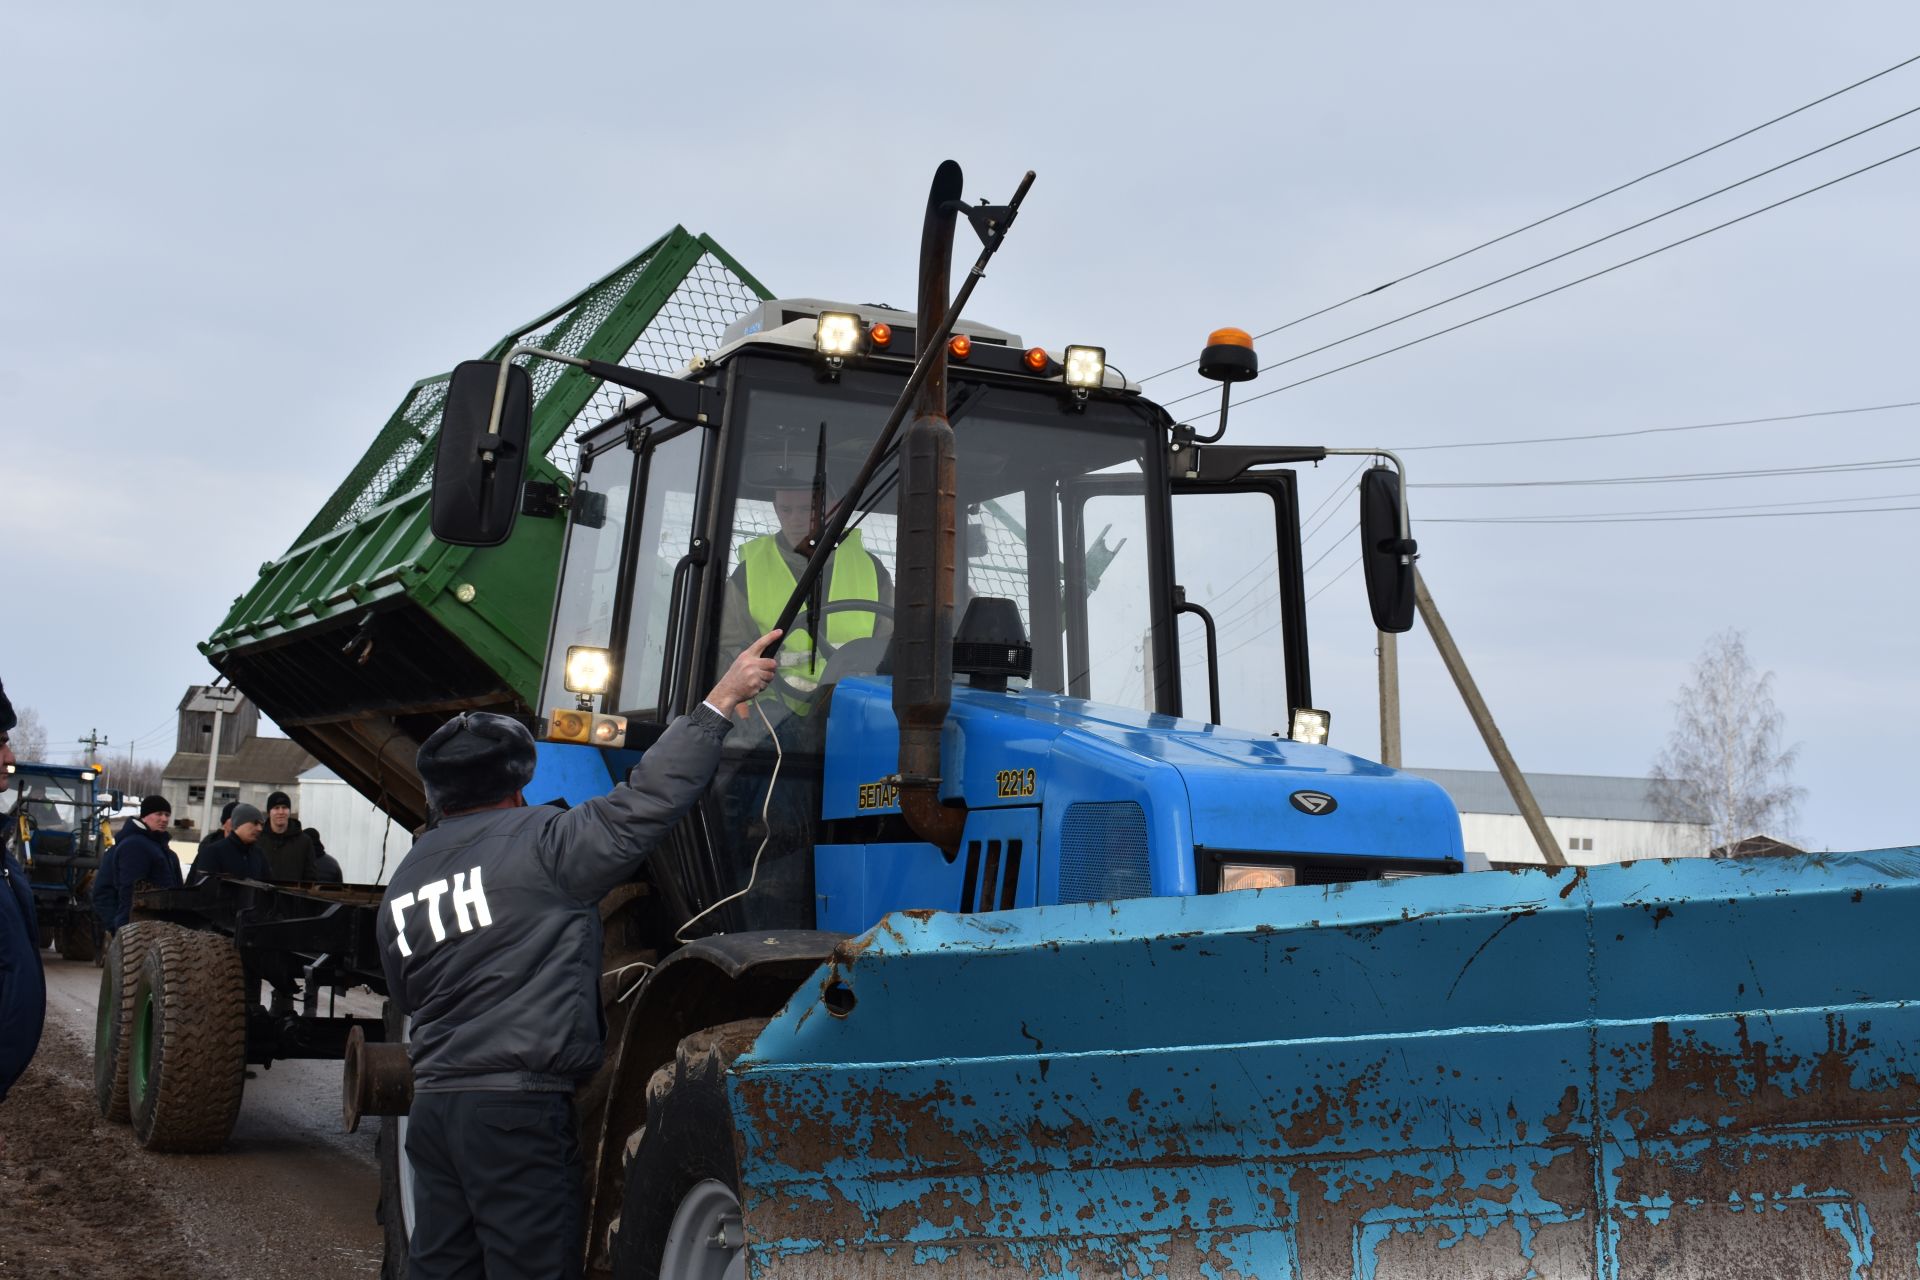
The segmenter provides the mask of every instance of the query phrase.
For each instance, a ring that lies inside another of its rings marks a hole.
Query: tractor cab
[[[63,957],[90,960],[99,941],[90,901],[92,881],[113,838],[107,815],[121,802],[118,794],[98,786],[100,772],[93,767],[21,762],[14,766],[9,795],[13,802],[6,815],[6,837],[10,853],[25,867],[44,932],[57,943]]]

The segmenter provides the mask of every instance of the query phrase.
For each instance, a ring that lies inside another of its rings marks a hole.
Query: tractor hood
[[[1440,786],[1328,747],[1299,744],[1279,737],[1035,691],[999,693],[957,687],[942,743],[943,799],[964,801],[970,811],[1038,805],[1047,848],[1072,845],[1075,819],[1097,806],[1102,821],[1116,820],[1156,845],[1163,839],[1201,850],[1457,861],[1463,856],[1458,814]],[[883,781],[892,773],[895,736],[888,682],[860,676],[837,685],[830,713],[823,816],[858,817],[888,811]],[[1154,895],[1197,892],[1191,859],[1155,872]]]

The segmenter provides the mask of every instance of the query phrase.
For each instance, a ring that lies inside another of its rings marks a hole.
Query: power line
[[[1267,369],[1276,369],[1344,344],[1486,290],[1643,227],[1774,173],[1902,119],[1920,112],[1920,107],[1914,107],[1867,127],[1700,196],[1486,282],[1270,364]],[[1211,387],[1202,389],[1166,402],[1164,407],[1213,392]]]
[[[1855,473],[1914,468],[1920,465],[1920,456],[1882,460],[1712,472],[1672,473],[1638,476],[1507,481],[1440,482],[1422,482],[1408,487],[1438,489],[1465,489],[1593,486],[1692,482],[1819,474]]]
[[[1728,420],[1605,432],[1522,438],[1513,438],[1396,446],[1396,452],[1493,447],[1597,440],[1701,430],[1734,426],[1756,425],[1920,407],[1920,400],[1735,420]]]
[[[1531,518],[1509,517],[1502,518],[1490,517],[1428,518],[1421,523],[1514,523],[1537,524],[1600,524],[1645,523],[1766,518],[1804,517],[1914,511],[1920,511],[1920,505],[1850,508],[1815,511],[1754,511],[1734,514],[1645,516],[1623,514],[1610,517],[1543,517]]]
[[[1310,602],[1344,577],[1354,568],[1358,566],[1364,557],[1364,551],[1319,588],[1306,597],[1306,602]]]
[[[1750,219],[1913,154],[1920,149],[1917,145],[1741,215],[1557,286],[1396,345],[1236,402],[1238,407],[1281,393],[1409,348],[1505,313],[1632,265]]]
[[[1653,509],[1625,512],[1557,512],[1534,515],[1486,516],[1470,518],[1474,523],[1529,523],[1548,518],[1560,520],[1695,513],[1700,512],[1741,512],[1783,508],[1821,507],[1844,503],[1887,502],[1920,497],[1920,491],[1890,494],[1868,495],[1765,503],[1743,503],[1714,506]],[[1469,518],[1447,518],[1435,517],[1421,522],[1451,523],[1464,522]]]
[[[1270,336],[1422,275],[1557,219],[1763,130],[1860,87],[1920,60],[1920,55],[1914,55],[1866,77],[1727,138],[1555,212],[1398,277],[1259,333],[1256,338]],[[1141,379],[1141,384],[1199,363],[1194,358]]]

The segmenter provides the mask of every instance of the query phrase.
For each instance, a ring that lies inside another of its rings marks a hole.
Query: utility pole
[[[1402,767],[1397,637],[1394,633],[1377,632],[1380,731],[1381,735],[1381,763],[1395,769]]]
[[[88,747],[86,763],[90,765],[96,762],[98,758],[98,748],[111,745],[109,739],[98,734],[96,729],[90,729],[89,734],[75,741]]]
[[[1548,866],[1566,866],[1568,861],[1549,829],[1527,782],[1513,758],[1428,591],[1423,576],[1416,567],[1414,580],[1417,608],[1484,741],[1525,820]]]
[[[202,837],[212,829],[211,819],[217,766],[220,748],[222,722],[225,712],[237,709],[241,695],[237,689],[220,689],[208,686],[203,693],[206,704],[214,713],[206,778],[204,786],[200,829]]]

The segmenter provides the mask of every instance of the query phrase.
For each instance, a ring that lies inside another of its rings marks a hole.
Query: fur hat
[[[431,735],[418,751],[416,766],[432,806],[443,814],[478,808],[507,798],[524,788],[534,775],[536,757],[534,740],[529,730],[517,720],[495,713],[469,711],[449,721]]]

